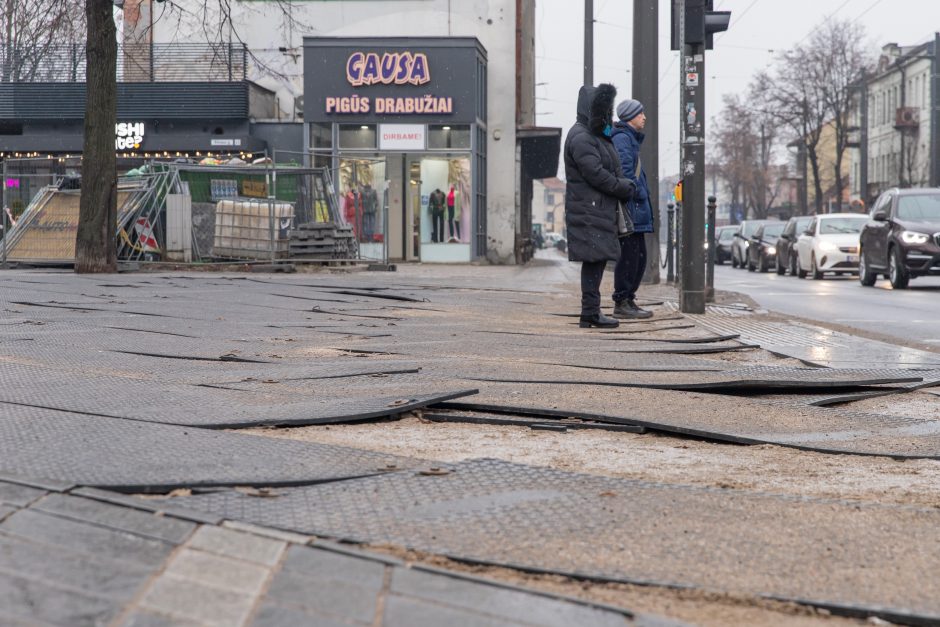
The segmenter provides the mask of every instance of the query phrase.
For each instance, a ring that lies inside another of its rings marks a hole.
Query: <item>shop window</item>
[[[388,202],[388,181],[386,181],[386,161],[377,156],[370,159],[341,159],[338,175],[339,181],[339,200],[340,210],[343,220],[352,227],[359,243],[360,258],[382,260],[386,238],[386,214]]]
[[[312,163],[314,167],[330,167],[333,147],[332,124],[324,124],[312,123],[310,126],[310,148],[314,155]]]
[[[356,124],[354,125],[339,125],[339,147],[347,149],[375,149],[377,133],[376,125],[365,124],[361,125]]]
[[[421,259],[425,261],[469,261],[470,228],[472,223],[472,204],[470,158],[442,158],[434,157],[420,159],[418,179],[412,174],[412,184],[420,188],[420,216],[419,220],[420,240],[422,244],[448,244],[453,250],[440,248],[435,251],[426,246],[422,248]],[[466,247],[452,247],[462,244]]]
[[[464,149],[469,150],[471,147],[470,125],[430,125],[428,128],[428,149]]]

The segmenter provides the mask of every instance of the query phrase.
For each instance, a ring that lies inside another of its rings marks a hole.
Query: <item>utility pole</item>
[[[859,91],[859,109],[860,113],[859,128],[859,194],[861,199],[865,204],[865,210],[870,209],[868,193],[869,194],[868,145],[869,134],[868,130],[869,116],[868,88],[867,75],[864,72],[860,82]]]
[[[704,246],[705,232],[704,125],[705,85],[704,40],[698,41],[695,21],[697,5],[703,4],[702,0],[680,0],[683,47],[680,57],[680,65],[683,71],[683,81],[681,85],[681,172],[683,179],[682,228],[681,237],[683,259],[679,290],[680,310],[684,313],[705,313],[705,255]]]
[[[683,182],[680,242],[679,304],[681,313],[704,313],[706,300],[705,287],[706,272],[705,261],[705,141],[705,50],[712,48],[712,35],[727,29],[731,12],[713,12],[713,0],[673,0],[673,48],[680,50],[681,88],[680,134],[681,149],[680,172]]]
[[[650,113],[644,131],[645,137],[641,153],[643,166],[650,192],[654,232],[646,235],[647,265],[643,280],[644,283],[658,284],[660,280],[660,246],[658,233],[661,225],[659,201],[659,107],[659,82],[658,25],[659,21],[658,0],[633,0],[634,15],[633,19],[632,98],[643,103],[645,110]]]
[[[936,32],[934,41],[931,66],[930,113],[930,131],[929,184],[932,187],[940,186],[940,32]]]
[[[594,56],[593,33],[594,17],[593,0],[585,0],[584,48],[584,85],[589,86],[594,84],[593,72],[594,64]]]

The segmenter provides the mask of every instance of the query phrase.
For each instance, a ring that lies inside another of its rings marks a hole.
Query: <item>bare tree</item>
[[[865,29],[855,21],[828,18],[812,32],[805,57],[812,68],[811,74],[817,82],[814,91],[821,97],[834,132],[833,179],[833,193],[837,209],[841,211],[843,194],[848,182],[842,172],[845,153],[851,138],[849,124],[854,84],[858,82],[871,64],[865,41]]]
[[[88,29],[86,45],[86,103],[80,208],[76,242],[76,256],[75,271],[80,273],[111,272],[116,271],[116,250],[115,231],[117,207],[117,182],[114,137],[117,103],[117,44],[115,23],[113,17],[113,0],[86,0],[85,6]]]
[[[761,94],[755,94],[754,87],[744,103],[737,95],[725,96],[723,118],[713,121],[712,132],[715,139],[714,145],[718,154],[714,161],[718,166],[720,174],[727,184],[732,195],[731,202],[733,209],[744,208],[744,217],[765,218],[771,209],[779,189],[775,174],[774,155],[777,138],[776,125],[772,115],[758,107],[754,107],[747,103],[758,102]]]
[[[825,97],[821,90],[823,70],[814,63],[809,50],[804,46],[799,46],[779,56],[773,74],[760,73],[754,83],[755,92],[763,94],[764,105],[760,110],[789,131],[804,148],[812,171],[815,193],[815,213],[823,213],[823,187],[821,173],[821,159],[818,150],[828,113]]]
[[[59,0],[0,0],[2,7],[0,11],[0,82],[29,82],[47,80],[46,74],[56,63],[65,64],[69,62],[69,48],[61,46],[62,42],[82,41],[85,35],[85,16],[79,3]],[[64,58],[55,58],[65,53]],[[71,55],[76,57],[77,50]]]
[[[87,102],[84,133],[83,174],[79,222],[76,243],[76,272],[113,272],[116,268],[116,244],[115,239],[117,178],[114,141],[116,114],[117,73],[116,69],[117,51],[116,29],[113,17],[113,0],[85,0],[85,13],[88,21],[86,47]],[[232,9],[237,0],[158,0],[156,4],[167,10],[184,11],[189,23],[199,24],[206,39],[210,41],[242,41],[232,21]],[[274,0],[268,3],[290,20],[292,12],[291,0]],[[143,1],[124,0],[138,8]],[[155,2],[149,0],[146,5],[153,11]]]
[[[754,144],[744,130],[749,113],[737,95],[725,95],[724,99],[724,114],[713,121],[709,131],[715,141],[708,146],[714,148],[716,155],[710,159],[717,166],[719,174],[726,183],[731,194],[730,203],[733,210],[743,209],[743,217],[748,219],[748,207],[743,197],[748,183],[749,171],[753,162]]]

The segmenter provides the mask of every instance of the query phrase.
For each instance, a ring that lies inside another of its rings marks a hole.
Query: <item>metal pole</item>
[[[715,240],[716,197],[709,195],[707,207],[707,234],[708,248],[706,274],[706,288],[705,293],[707,302],[714,302],[714,268],[717,251],[717,243]]]
[[[594,59],[593,28],[594,17],[593,0],[585,0],[584,46],[584,56],[583,60],[584,66],[584,85],[593,85],[594,81],[593,74]]]
[[[659,197],[659,53],[658,37],[659,23],[658,0],[633,0],[633,14],[632,97],[643,103],[648,116],[644,131],[645,137],[641,152],[643,167],[651,193],[649,198],[652,210],[654,232],[646,235],[647,264],[642,283],[656,284],[660,282],[661,253],[657,234],[661,225]]]
[[[3,214],[2,221],[3,228],[2,247],[2,261],[0,261],[0,268],[6,269],[7,247],[8,224],[6,207],[2,205],[1,209]]]
[[[859,104],[860,116],[859,125],[860,129],[859,146],[859,195],[861,199],[865,204],[865,209],[869,210],[868,183],[869,178],[868,161],[869,157],[868,142],[869,137],[868,124],[868,89],[867,74],[863,74],[859,91]]]
[[[683,180],[683,190],[681,240],[682,251],[681,255],[679,300],[681,313],[705,313],[705,256],[704,251],[705,221],[705,179],[704,172],[705,150],[704,142],[705,102],[705,43],[684,43],[690,39],[686,34],[685,2],[701,2],[701,0],[680,0],[679,6],[680,32],[682,36],[682,53],[681,66],[683,70],[682,94],[681,143],[682,148],[681,173]]]
[[[2,163],[2,179],[0,179],[0,210],[3,214],[2,253],[2,262],[0,266],[5,269],[7,266],[7,252],[8,228],[6,196],[7,164],[5,158]]]
[[[940,186],[940,32],[936,32],[934,41],[931,68],[930,109],[930,119],[929,186],[934,187]]]
[[[666,279],[667,283],[671,284],[675,281],[674,264],[674,242],[675,232],[674,228],[675,212],[675,205],[671,202],[667,204],[667,234],[666,249],[667,275]]]
[[[270,260],[273,264],[276,258],[275,241],[274,215],[273,176],[273,159],[267,163],[268,170],[266,178],[267,182],[267,194],[269,214]],[[265,157],[267,160],[268,154],[267,149],[265,149]]]
[[[388,236],[389,230],[388,211],[389,185],[387,179],[383,196],[383,263],[387,266],[389,263],[389,247]]]

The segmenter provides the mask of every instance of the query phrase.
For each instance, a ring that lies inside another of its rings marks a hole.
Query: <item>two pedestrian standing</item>
[[[643,319],[652,317],[652,312],[639,308],[634,300],[646,269],[647,257],[645,234],[653,232],[653,216],[646,174],[642,167],[640,148],[643,142],[646,117],[643,105],[638,100],[627,99],[618,104],[616,111],[619,119],[613,126],[612,142],[619,155],[624,176],[634,183],[636,191],[626,204],[633,222],[633,234],[620,238],[620,254],[615,268],[614,317],[624,319]]]
[[[615,328],[620,322],[601,313],[600,287],[607,261],[619,260],[621,255],[617,217],[621,202],[629,201],[634,195],[635,183],[624,177],[619,156],[611,141],[616,90],[611,84],[581,87],[577,107],[577,121],[567,134],[564,150],[566,180],[566,221],[568,253],[569,260],[582,262],[581,273],[582,302],[579,327]]]

